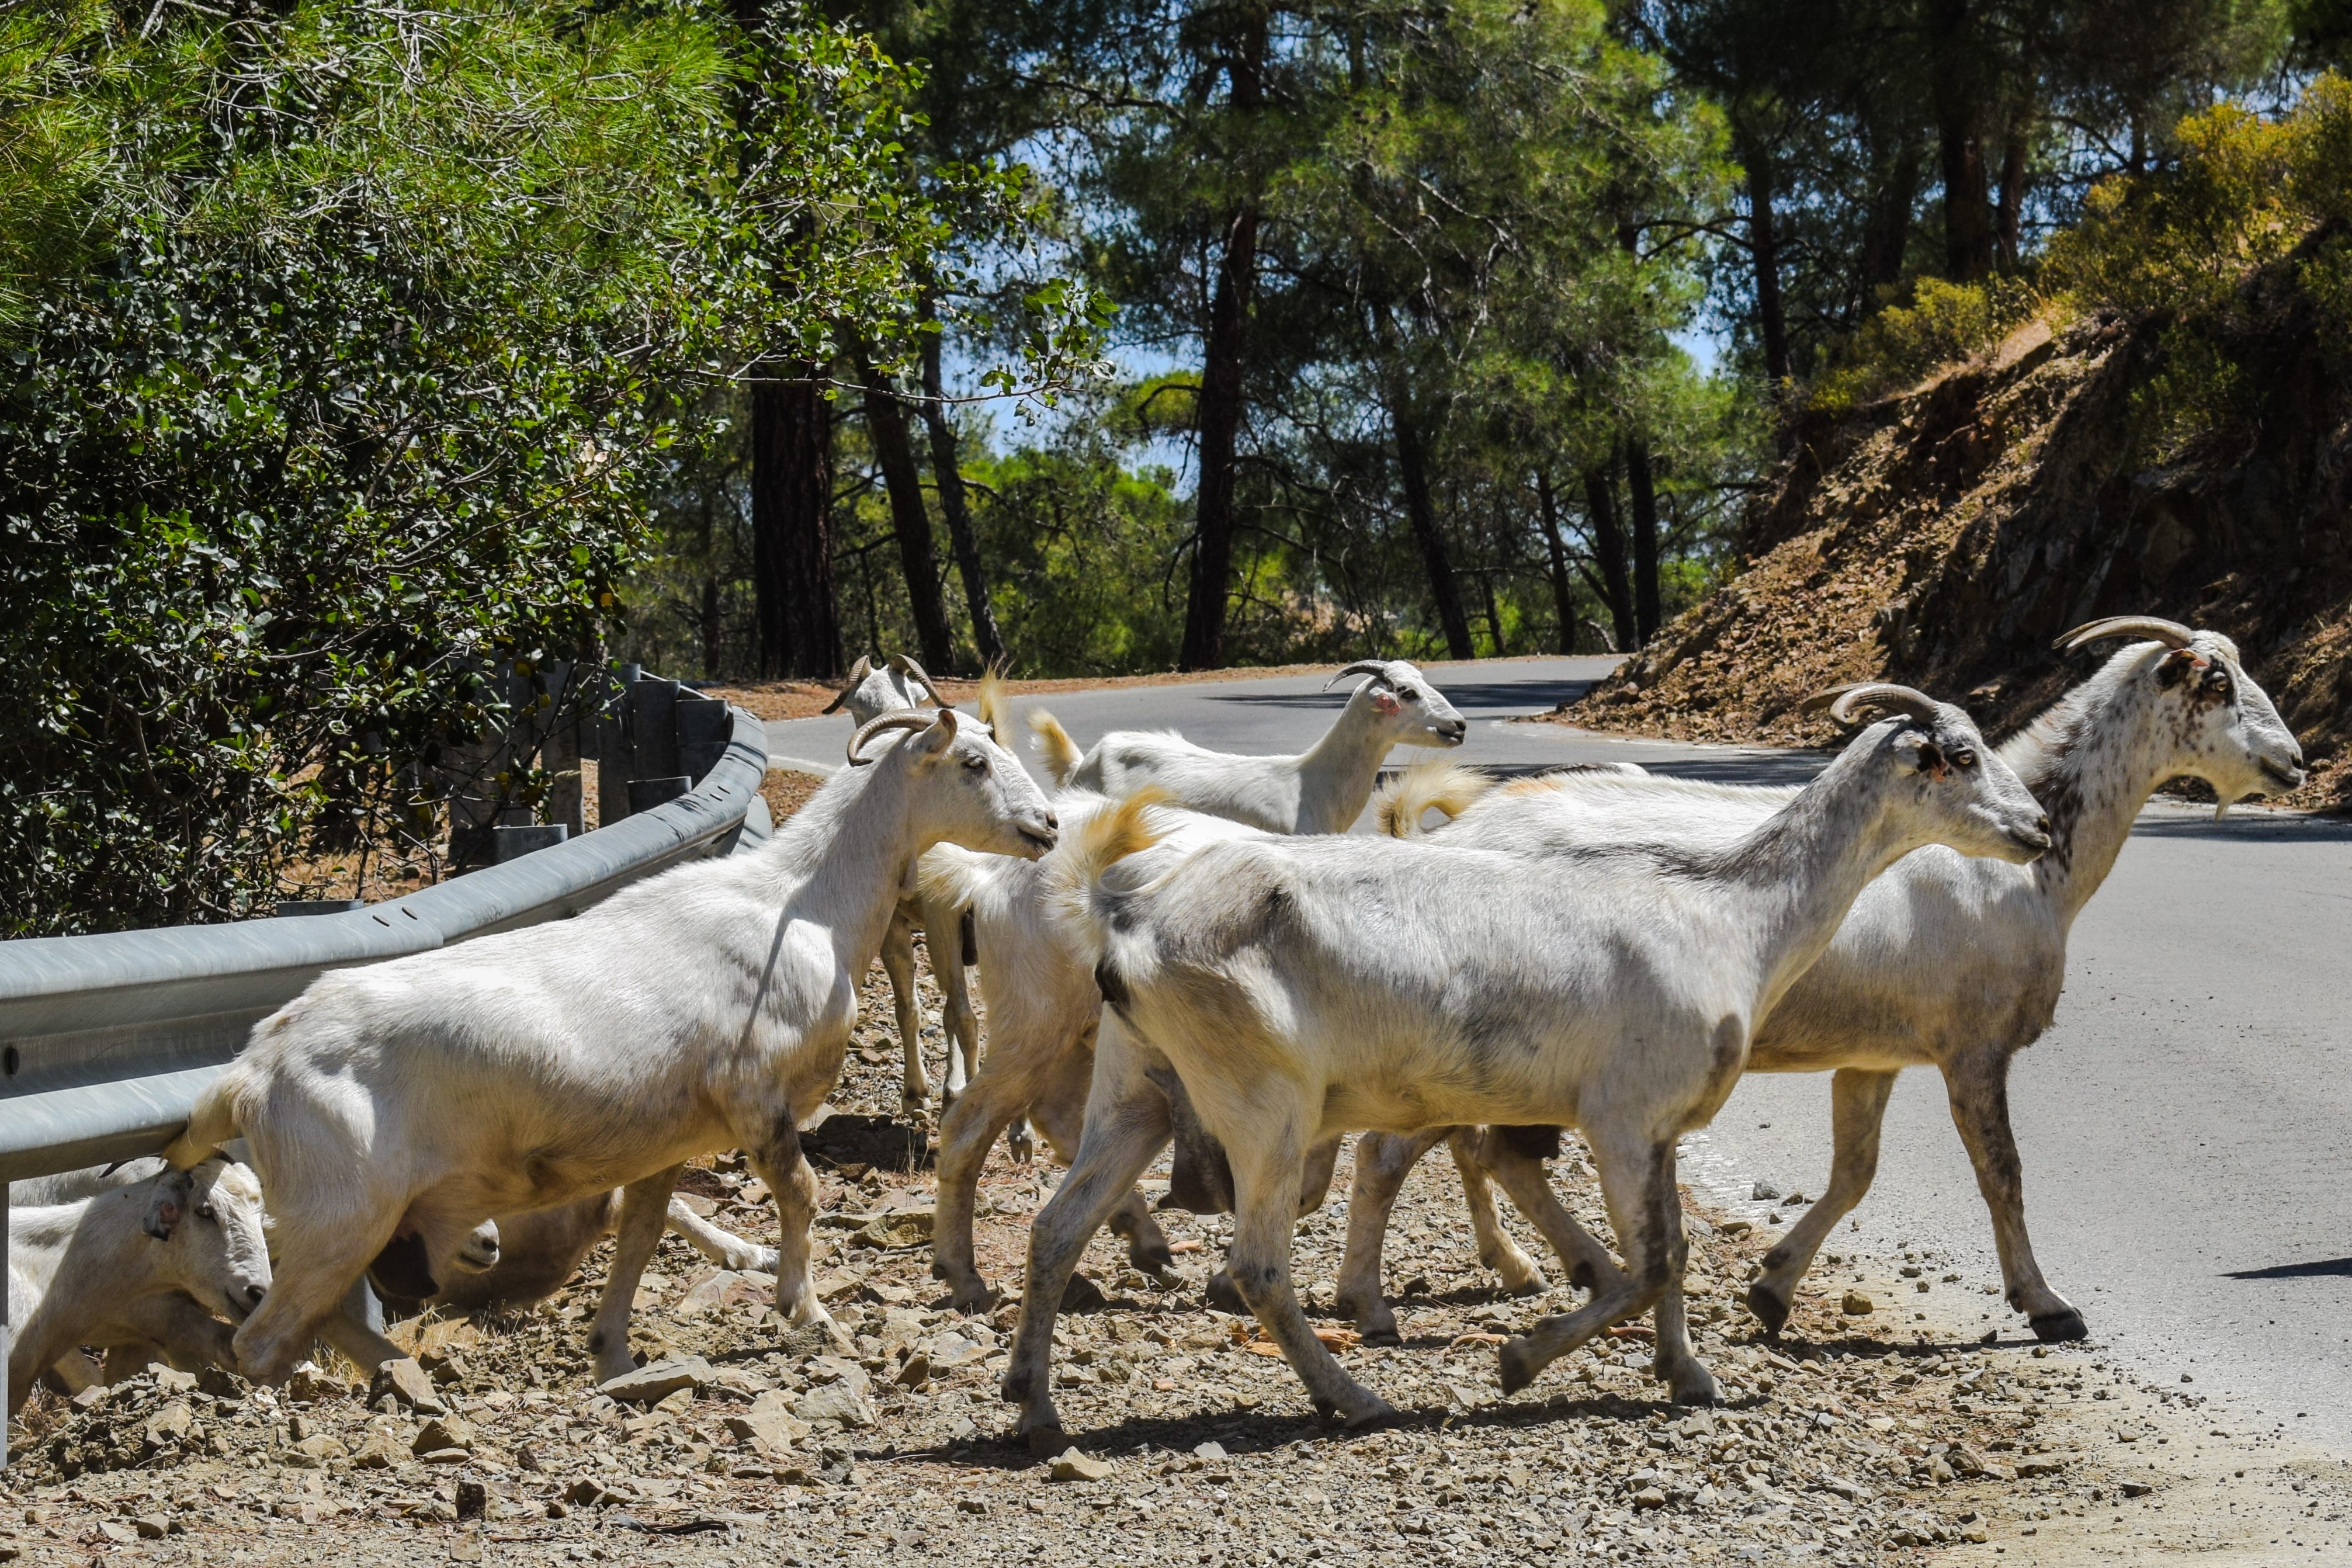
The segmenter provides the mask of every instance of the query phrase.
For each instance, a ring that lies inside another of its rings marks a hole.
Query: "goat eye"
[[[1951,759],[1953,765],[1962,768],[1973,767],[1977,761],[1976,753],[1970,751],[1960,751],[1952,754]]]
[[[197,1216],[208,1221],[213,1220],[216,1217],[215,1212],[213,1206],[209,1205],[198,1205],[195,1211]]]
[[[972,757],[965,760],[964,765],[968,770],[979,773],[986,773],[991,765],[985,757]]]

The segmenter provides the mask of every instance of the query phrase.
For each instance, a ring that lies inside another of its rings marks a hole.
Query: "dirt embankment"
[[[2051,643],[2071,626],[2107,615],[2150,612],[2231,635],[2314,762],[2314,779],[2289,805],[2342,806],[2352,793],[2352,390],[2289,283],[2256,279],[2241,335],[2227,345],[2255,398],[2253,416],[2168,468],[2141,463],[2147,387],[2168,370],[2161,322],[2031,322],[1992,353],[1835,421],[1808,426],[1771,495],[1748,520],[1743,571],[1560,719],[1589,727],[1706,741],[1829,742],[1831,726],[1793,711],[1806,694],[1842,681],[1889,678],[1967,702],[1991,731],[2007,732],[2082,676],[2088,658],[2055,655]]]

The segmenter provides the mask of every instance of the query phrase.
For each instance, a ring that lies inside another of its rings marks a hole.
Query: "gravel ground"
[[[1330,1204],[1300,1226],[1297,1274],[1351,1368],[1408,1414],[1395,1429],[1341,1436],[1319,1427],[1295,1378],[1247,1323],[1204,1309],[1200,1284],[1225,1234],[1222,1221],[1166,1214],[1180,1273],[1147,1280],[1103,1237],[1084,1269],[1107,1301],[1065,1319],[1055,1363],[1061,1415],[1091,1464],[1035,1462],[1009,1439],[1013,1411],[995,1397],[1015,1307],[961,1320],[929,1276],[927,1174],[826,1170],[819,1285],[846,1339],[783,1329],[768,1310],[770,1279],[719,1271],[668,1237],[639,1294],[635,1342],[651,1373],[635,1404],[593,1389],[582,1341],[604,1254],[548,1303],[478,1321],[419,1319],[397,1326],[447,1413],[381,1402],[343,1365],[272,1393],[220,1374],[148,1373],[72,1402],[37,1394],[11,1435],[18,1463],[0,1479],[0,1561],[83,1564],[105,1556],[208,1563],[882,1562],[972,1554],[1013,1563],[1264,1564],[1402,1554],[1444,1562],[2084,1562],[2196,1551],[2208,1562],[2322,1561],[2347,1550],[2346,1468],[2272,1432],[2236,1431],[2189,1388],[2135,1385],[2095,1347],[1979,1342],[2009,1321],[1986,1281],[1959,1278],[1930,1258],[1830,1258],[1781,1339],[1760,1340],[1738,1300],[1772,1227],[1696,1222],[1691,1269],[1696,1336],[1730,1400],[1718,1411],[1675,1409],[1647,1378],[1644,1327],[1565,1359],[1519,1398],[1498,1397],[1494,1342],[1574,1300],[1564,1285],[1538,1299],[1507,1299],[1478,1265],[1443,1155],[1416,1172],[1399,1207],[1388,1258],[1407,1342],[1366,1351],[1328,1312],[1344,1232],[1345,1161]],[[1026,1225],[1055,1174],[999,1152],[984,1183],[979,1257],[991,1279],[1015,1295]],[[878,970],[836,1107],[881,1115],[897,1108],[897,1057]],[[758,1236],[774,1222],[751,1177],[721,1163],[688,1184],[727,1224]],[[1583,1222],[1607,1234],[1572,1151],[1557,1173]]]

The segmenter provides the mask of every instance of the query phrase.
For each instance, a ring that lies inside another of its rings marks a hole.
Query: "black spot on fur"
[[[1231,1213],[1234,1207],[1234,1184],[1229,1159],[1220,1142],[1206,1131],[1196,1114],[1183,1085],[1171,1070],[1153,1069],[1148,1076],[1169,1100],[1174,1148],[1167,1205],[1199,1214]]]
[[[1094,977],[1099,992],[1106,1003],[1117,1008],[1124,1009],[1131,999],[1129,991],[1110,965],[1108,958],[1097,962],[1094,973]]]
[[[1526,1126],[1503,1126],[1496,1129],[1506,1145],[1522,1157],[1538,1160],[1555,1160],[1560,1155],[1562,1129],[1556,1125],[1529,1125]]]
[[[975,921],[973,912],[968,909],[961,913],[960,920],[960,942],[962,963],[966,967],[976,966],[978,961]]]
[[[382,1296],[405,1301],[423,1302],[436,1294],[439,1287],[431,1270],[423,1236],[414,1235],[391,1240],[370,1265],[368,1275]]]

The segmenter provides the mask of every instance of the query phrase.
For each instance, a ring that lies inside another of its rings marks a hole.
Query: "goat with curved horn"
[[[885,714],[862,726],[850,739],[847,748],[847,761],[851,766],[869,765],[877,759],[860,754],[863,747],[874,737],[896,730],[924,731],[935,723],[947,724],[949,740],[952,741],[957,721],[953,710],[944,709],[935,715],[925,715],[909,710]]]
[[[1378,679],[1386,677],[1387,661],[1376,660],[1359,660],[1349,665],[1333,675],[1327,682],[1324,689],[1328,689],[1342,680],[1356,675],[1368,675]]]
[[[870,671],[871,661],[869,657],[861,655],[848,674],[846,682],[830,704],[820,711],[824,714],[830,714],[842,709]]]
[[[2075,627],[2055,641],[2053,648],[2068,652],[2094,641],[2127,637],[2154,639],[2175,650],[2188,647],[2194,634],[2184,625],[2160,617],[2126,616],[2105,618]]]
[[[923,667],[909,655],[893,654],[887,657],[891,668],[919,684],[926,694],[942,710],[953,707],[940,692]]]
[[[1833,688],[1814,694],[1800,705],[1800,711],[1811,712],[1825,710],[1837,722],[1851,725],[1860,722],[1858,715],[1868,709],[1906,716],[1928,724],[1934,724],[1946,706],[1915,689],[1895,683],[1865,682]]]

